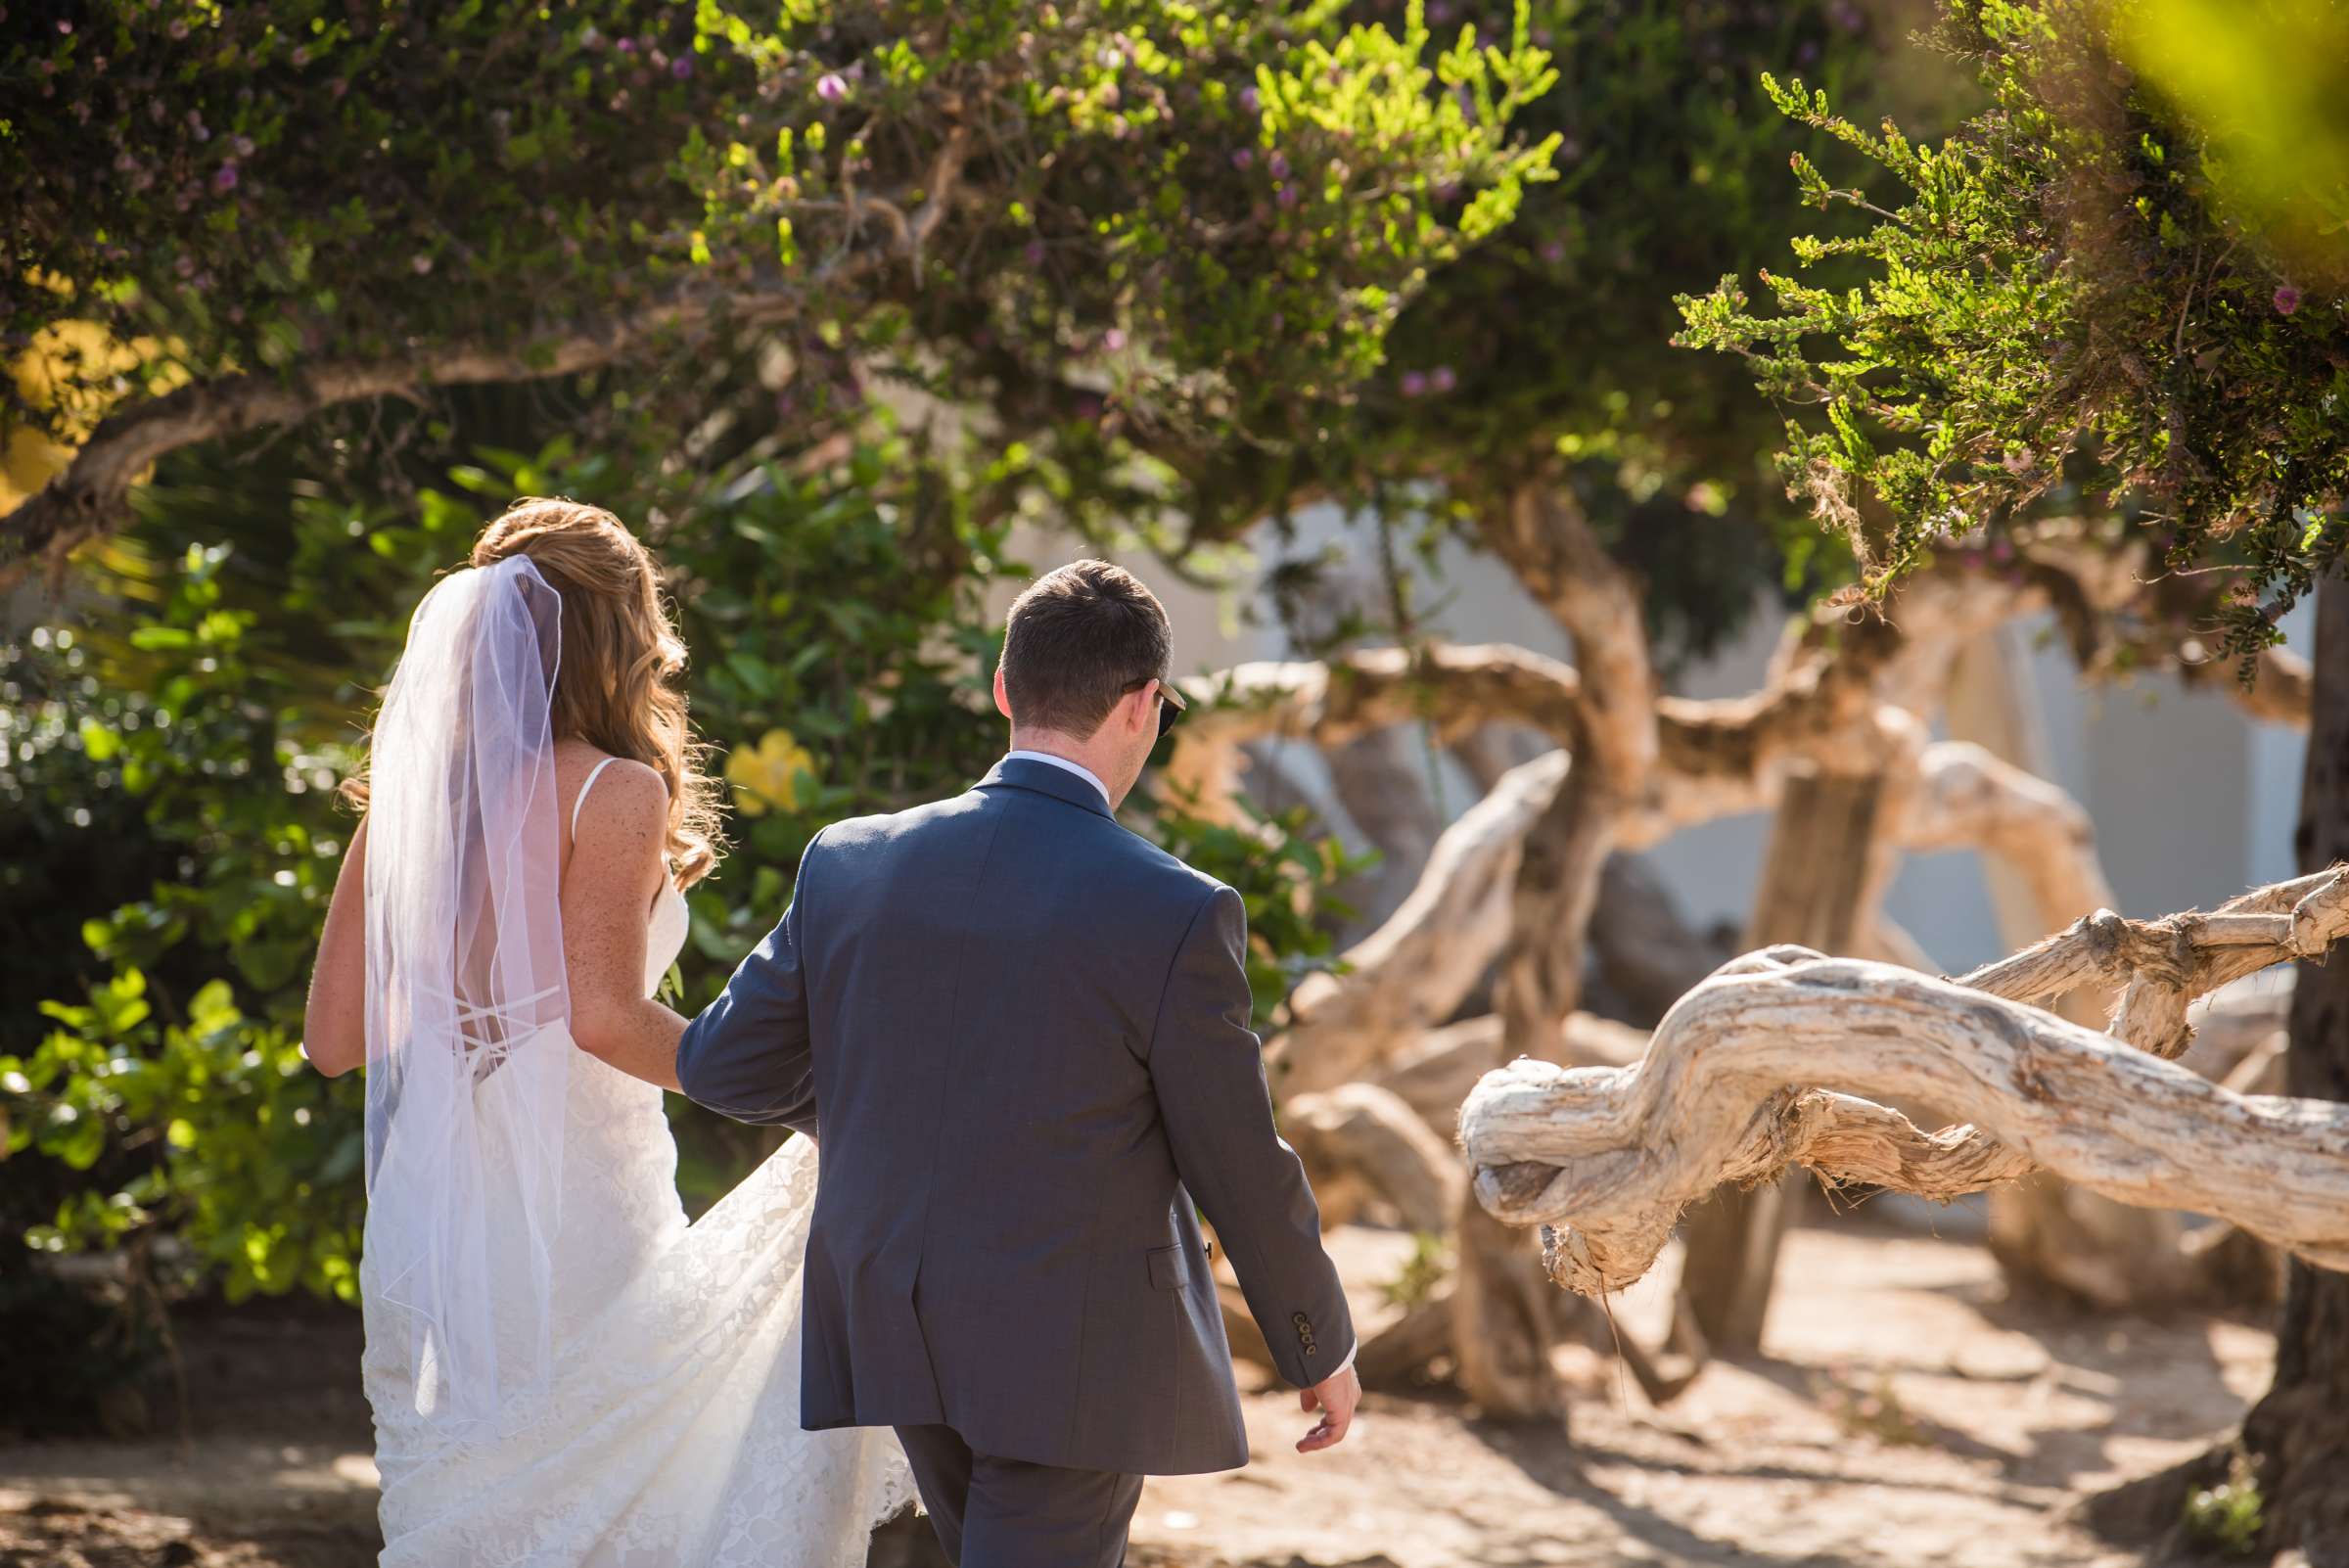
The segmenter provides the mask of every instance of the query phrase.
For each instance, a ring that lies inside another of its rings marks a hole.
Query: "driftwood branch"
[[[1461,1126],[1479,1201],[1500,1220],[1547,1226],[1545,1260],[1558,1282],[1588,1295],[1623,1288],[1650,1268],[1685,1205],[1724,1181],[1757,1181],[1799,1163],[1831,1182],[1865,1181],[1944,1201],[2043,1168],[2126,1203],[2208,1213],[2323,1267],[2349,1268],[2349,1104],[2235,1094],[2157,1056],[2012,999],[2010,993],[2051,994],[2104,972],[2117,952],[2142,959],[2167,985],[2194,994],[2266,964],[2324,952],[2349,926],[2349,872],[2337,870],[2251,894],[2222,914],[2155,923],[2094,919],[1961,983],[1786,947],[1737,959],[1688,994],[1660,1025],[1643,1059],[1632,1069],[1570,1069],[1525,1061],[1488,1075],[1467,1100]],[[1929,1134],[1874,1098],[1908,1098],[1948,1107],[1973,1124]]]
[[[1564,752],[1553,752],[1516,768],[1440,837],[1418,885],[1387,922],[1345,954],[1345,975],[1316,974],[1300,985],[1290,1001],[1290,1027],[1269,1048],[1269,1069],[1283,1096],[1330,1087],[1360,1077],[1372,1065],[1416,1040],[1457,1009],[1506,942],[1513,889],[1525,837],[1561,788],[1568,770]]]

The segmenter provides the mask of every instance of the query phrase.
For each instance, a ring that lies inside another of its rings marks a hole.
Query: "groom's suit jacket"
[[[1283,1377],[1303,1388],[1333,1374],[1355,1350],[1348,1305],[1320,1242],[1317,1208],[1297,1158],[1275,1132],[1243,964],[1245,918],[1240,897],[1119,825],[1087,779],[1048,763],[1010,758],[967,794],[900,813],[835,823],[808,846],[784,918],[685,1034],[676,1067],[686,1095],[725,1115],[818,1135],[820,1177],[805,1266],[803,1417],[805,1426],[948,1424],[978,1453],[1052,1465],[1151,1475],[1237,1468],[1249,1456],[1215,1286],[1193,1205],[1214,1224]]]

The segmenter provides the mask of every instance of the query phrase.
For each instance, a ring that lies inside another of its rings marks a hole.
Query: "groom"
[[[947,1555],[963,1568],[1116,1568],[1144,1476],[1241,1467],[1249,1452],[1197,1206],[1228,1252],[1280,1372],[1322,1416],[1297,1448],[1313,1453],[1344,1439],[1359,1396],[1348,1305],[1319,1238],[1318,1211],[1299,1162],[1275,1131],[1251,1016],[1241,898],[1119,825],[1112,814],[1184,704],[1169,684],[1171,629],[1155,595],[1117,566],[1082,560],[1038,579],[1012,606],[994,692],[1013,749],[971,792],[909,811],[832,824],[808,846],[784,918],[683,1035],[676,1073],[686,1095],[736,1120],[784,1124],[819,1138],[821,1175],[805,1263],[803,1425],[896,1428]]]

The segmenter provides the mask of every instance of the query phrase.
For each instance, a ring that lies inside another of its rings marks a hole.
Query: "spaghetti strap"
[[[576,797],[571,821],[571,839],[576,842],[577,823],[580,809],[590,790],[601,772],[619,759],[615,757],[606,757],[592,769],[583,782]]]

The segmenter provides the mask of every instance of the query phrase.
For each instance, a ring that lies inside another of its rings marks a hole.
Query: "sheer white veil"
[[[553,1306],[550,1252],[559,1219],[570,1037],[559,907],[560,839],[549,701],[560,656],[560,597],[525,556],[446,576],[421,602],[373,733],[365,885],[368,1063],[365,1121],[369,1205],[364,1252],[376,1331],[407,1335],[418,1414],[466,1425],[488,1421],[513,1399],[544,1386],[550,1370]]]

